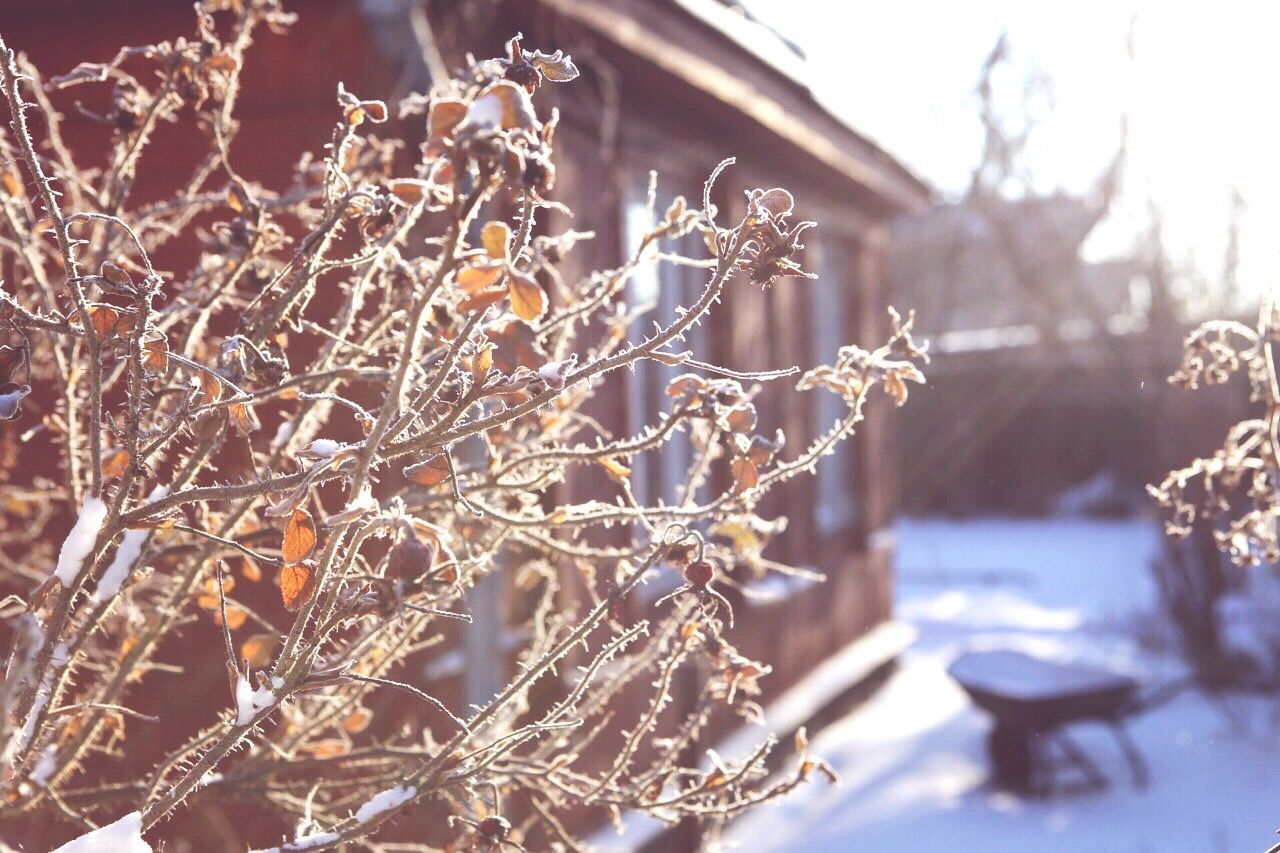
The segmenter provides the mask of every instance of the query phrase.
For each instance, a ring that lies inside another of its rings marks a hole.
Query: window
[[[636,312],[641,306],[652,306],[632,325],[629,341],[635,344],[654,333],[655,323],[666,326],[676,318],[678,308],[689,304],[701,291],[705,270],[663,262],[647,264],[636,270],[627,284],[629,309]],[[683,491],[687,473],[693,461],[693,448],[687,431],[681,428],[669,438],[660,451],[652,451],[632,458],[630,483],[638,502],[650,505],[658,503],[677,504],[685,498]],[[627,432],[634,436],[647,426],[658,423],[657,414],[671,411],[671,401],[665,392],[668,382],[685,370],[643,359],[627,376]],[[646,190],[642,187],[631,193],[624,206],[623,234],[626,251],[631,252],[654,225],[646,208]],[[678,572],[664,571],[642,589],[642,596],[651,599],[663,595],[680,583]],[[665,240],[661,250],[697,257],[702,247],[697,234],[682,238],[674,244]],[[696,358],[704,355],[703,329],[699,326],[690,332],[685,342],[672,348],[692,350]]]
[[[628,300],[633,311],[642,306],[653,306],[632,326],[630,341],[635,344],[653,333],[655,324],[666,325],[676,318],[678,308],[695,299],[703,283],[702,269],[663,263],[645,265],[636,271],[628,282]],[[632,460],[632,486],[638,500],[644,503],[679,501],[686,474],[692,461],[692,448],[687,431],[680,430],[656,453],[647,453]],[[671,402],[665,393],[667,383],[683,371],[647,359],[636,365],[627,385],[628,432],[633,436],[655,421],[655,413],[669,411]],[[625,208],[624,239],[629,252],[653,226],[646,209],[643,193],[637,193],[627,200]],[[675,246],[663,245],[664,252],[673,250],[696,257],[701,244],[695,234],[680,239]],[[702,357],[702,329],[696,327],[682,346],[693,351],[696,357]]]
[[[814,364],[832,362],[839,347],[855,342],[853,318],[858,284],[856,248],[835,240],[816,245],[820,278],[809,290],[812,336],[811,358]],[[831,536],[848,527],[857,516],[852,448],[847,440],[836,447],[835,454],[818,464],[816,480],[815,522],[819,535]],[[847,415],[847,406],[837,395],[826,391],[814,392],[814,428],[821,434]]]

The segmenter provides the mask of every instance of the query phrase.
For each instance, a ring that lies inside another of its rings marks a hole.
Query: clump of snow
[[[306,451],[308,454],[319,457],[328,457],[334,455],[343,446],[340,442],[330,439],[316,439],[307,446]]]
[[[30,781],[40,787],[45,787],[56,770],[56,749],[51,743],[43,750],[30,775]]]
[[[347,524],[357,520],[367,513],[376,511],[380,509],[379,503],[374,499],[367,484],[361,490],[359,494],[346,504],[342,510],[326,518],[325,522],[326,526],[337,526]]]
[[[46,636],[36,615],[29,613],[19,619],[14,640],[14,648],[22,651],[22,655],[11,661],[8,676],[16,684],[28,677],[32,669],[37,652],[43,647]],[[47,692],[52,683],[52,676],[47,670],[36,696],[32,711],[23,726],[11,734],[0,752],[0,767],[12,767],[16,755],[27,747],[33,734],[34,712],[44,707]]]
[[[968,652],[953,661],[947,672],[963,686],[1014,699],[1027,701],[1046,700],[1105,691],[1129,689],[1137,683],[1123,674],[1073,662],[1062,662],[1034,656],[1013,649],[1000,648]]]
[[[241,726],[248,725],[263,711],[275,705],[277,698],[274,691],[283,686],[284,682],[282,678],[272,677],[270,686],[264,684],[254,689],[246,678],[242,675],[237,678],[236,691],[237,714],[235,724]]]
[[[289,441],[293,434],[294,430],[294,426],[291,420],[287,419],[281,422],[271,442],[271,449],[276,450],[282,447]]]
[[[329,831],[297,836],[289,845],[291,850],[305,850],[320,847],[337,842],[340,837],[336,832]],[[280,847],[269,848],[251,851],[250,853],[281,853]]]
[[[417,792],[416,787],[411,785],[398,785],[398,786],[382,791],[360,806],[355,815],[355,819],[360,823],[369,822],[384,812],[399,807],[413,798]]]
[[[62,545],[55,571],[55,575],[63,586],[70,587],[78,574],[85,559],[91,555],[98,534],[107,514],[107,507],[100,497],[90,495],[85,498],[78,519]]]
[[[115,596],[127,578],[132,567],[137,560],[150,533],[147,529],[127,530],[113,559],[100,580],[92,596],[92,600],[96,603],[109,600]],[[164,486],[157,486],[150,493],[146,503],[153,503],[169,494],[169,489]]]
[[[46,669],[25,722],[21,728],[11,736],[0,756],[0,766],[11,765],[15,757],[26,749],[34,736],[37,721],[47,705],[53,688],[54,676],[69,660],[69,651],[65,641],[55,647],[51,660],[51,665]]]
[[[576,364],[576,356],[571,356],[570,358],[562,361],[548,362],[540,367],[537,372],[538,377],[551,389],[558,390],[563,388],[568,374]]]
[[[142,818],[140,812],[135,811],[126,815],[115,822],[99,828],[81,836],[56,849],[53,853],[153,853],[153,849],[142,837]]]

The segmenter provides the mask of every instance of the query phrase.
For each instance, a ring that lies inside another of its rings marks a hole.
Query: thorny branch
[[[1171,472],[1160,485],[1147,487],[1150,494],[1169,514],[1165,527],[1172,537],[1188,536],[1199,518],[1211,525],[1219,548],[1238,564],[1246,566],[1280,563],[1280,386],[1274,349],[1280,338],[1280,312],[1274,288],[1266,295],[1255,327],[1234,321],[1215,320],[1204,323],[1186,337],[1182,365],[1169,381],[1188,389],[1227,383],[1242,371],[1250,384],[1252,402],[1263,404],[1263,417],[1244,420],[1230,429],[1223,447],[1211,457],[1197,459],[1184,468]]]
[[[624,265],[569,282],[557,266],[589,232],[538,233],[537,211],[553,206],[555,114],[539,118],[529,97],[544,83],[569,83],[578,73],[569,57],[508,44],[506,58],[478,62],[401,105],[401,116],[425,114],[429,138],[419,154],[379,131],[392,118],[388,105],[339,89],[331,144],[273,187],[248,182],[232,166],[241,68],[258,26],[283,31],[294,21],[274,0],[197,3],[195,37],[130,49],[44,82],[0,41],[0,79],[10,120],[1,134],[0,248],[12,277],[0,291],[0,419],[46,415],[20,438],[57,449],[46,470],[19,469],[0,490],[7,535],[0,535],[8,657],[0,697],[0,816],[7,826],[61,826],[63,836],[132,815],[141,831],[234,798],[255,797],[277,812],[280,850],[319,850],[371,836],[413,808],[436,815],[431,843],[456,849],[575,849],[584,818],[641,809],[671,824],[690,817],[715,823],[786,792],[824,766],[798,741],[795,773],[767,780],[768,740],[742,762],[681,765],[717,713],[758,719],[757,683],[770,669],[735,650],[728,589],[769,571],[798,572],[763,555],[784,520],[756,515],[764,494],[813,467],[854,432],[875,387],[902,404],[925,356],[896,312],[889,341],[871,351],[850,345],[798,379],[797,390],[841,395],[848,413],[792,455],[758,429],[757,384],[788,380],[795,368],[748,374],[676,350],[730,289],[797,275],[804,231],[787,190],[751,190],[740,222],[718,222],[710,191],[732,160],[714,170],[697,209],[676,197]],[[458,648],[461,631],[517,634],[518,673],[489,701],[467,712],[404,664]],[[210,725],[138,712],[139,683],[175,671],[161,652],[177,634],[209,640],[208,668],[228,670],[228,692],[201,698],[224,711]],[[672,404],[634,436],[610,436],[583,409],[612,379],[646,361],[685,369],[666,388]],[[204,129],[209,149],[189,180],[150,205],[131,200],[156,126],[186,120]],[[639,268],[669,263],[707,271],[704,287],[673,319],[637,341],[624,285]],[[66,88],[110,86],[112,147],[103,164],[85,168],[53,105]],[[631,487],[630,466],[686,437],[693,450],[678,504],[642,504]],[[469,612],[469,589],[490,573],[511,573],[534,606],[521,625],[486,624]],[[142,777],[121,771],[141,724],[165,747]],[[388,691],[411,698],[416,727],[383,725],[370,709]],[[152,256],[198,239],[198,257],[182,272],[157,271]],[[692,670],[702,682],[693,709],[671,710],[676,676]],[[635,589],[664,571],[684,584],[659,600],[639,601]],[[561,582],[577,576],[590,604],[579,613]],[[707,257],[680,254],[677,239],[701,234]],[[1260,447],[1276,419],[1241,439]],[[580,497],[613,489],[614,503]],[[598,743],[622,744],[603,762]]]

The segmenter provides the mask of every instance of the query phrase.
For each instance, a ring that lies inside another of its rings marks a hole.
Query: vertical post
[[[468,706],[477,706],[485,704],[502,689],[506,682],[505,647],[503,636],[506,630],[506,616],[503,605],[503,583],[509,563],[509,558],[504,550],[498,554],[489,570],[467,593],[467,608],[474,621],[464,627],[463,697]],[[477,440],[459,443],[455,450],[462,459],[471,463],[483,462],[484,449]]]
[[[865,421],[857,444],[859,479],[856,490],[864,497],[859,522],[860,544],[866,551],[866,581],[864,611],[864,628],[888,619],[892,610],[892,587],[893,523],[898,501],[899,450],[887,423],[889,402],[881,395],[875,395],[868,402]],[[868,228],[859,251],[858,262],[861,312],[859,334],[870,345],[883,340],[887,331],[887,315],[885,308],[889,301],[883,269],[889,234],[885,224]]]
[[[495,565],[491,571],[477,582],[469,592],[467,598],[468,611],[473,615],[474,622],[466,627],[464,649],[466,664],[464,668],[464,697],[469,706],[483,705],[499,692],[506,683],[503,634],[505,627],[505,616],[502,605],[502,589],[503,573],[500,565]]]

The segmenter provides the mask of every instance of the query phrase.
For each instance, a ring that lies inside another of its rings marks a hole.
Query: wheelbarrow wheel
[[[1005,725],[997,725],[990,733],[988,739],[988,751],[995,775],[995,780],[999,786],[1019,792],[1031,792],[1034,770],[1034,753],[1030,733]]]

